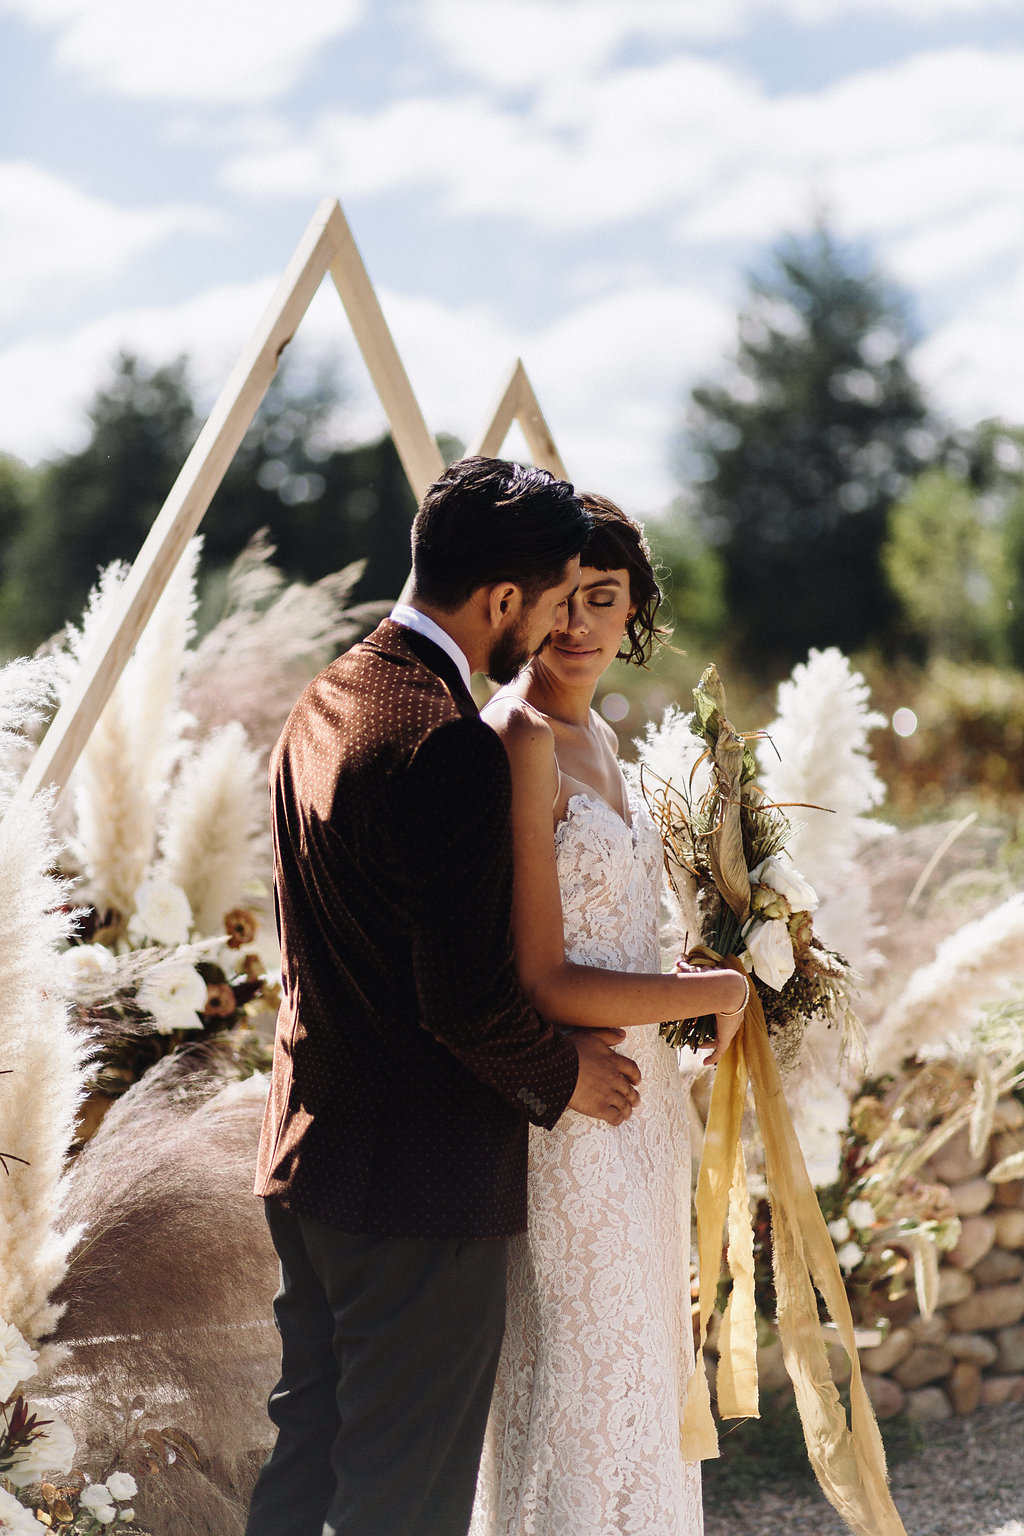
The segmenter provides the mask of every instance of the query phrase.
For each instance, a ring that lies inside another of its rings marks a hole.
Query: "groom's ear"
[[[522,610],[522,590],[517,584],[510,582],[492,583],[486,590],[488,615],[492,629],[499,630],[516,621]]]

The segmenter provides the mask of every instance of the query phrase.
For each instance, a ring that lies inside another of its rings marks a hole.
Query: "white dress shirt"
[[[471,692],[471,672],[466,656],[451,636],[429,616],[406,603],[396,603],[389,616],[392,622],[410,629],[427,638],[440,647],[453,660],[463,679],[467,692]]]

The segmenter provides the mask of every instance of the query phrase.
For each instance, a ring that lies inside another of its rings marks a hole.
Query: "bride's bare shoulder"
[[[517,693],[501,689],[481,710],[482,717],[501,738],[512,761],[534,762],[554,759],[554,734],[545,716]]]

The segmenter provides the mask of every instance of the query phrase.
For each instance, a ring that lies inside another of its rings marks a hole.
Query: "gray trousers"
[[[281,1379],[271,1395],[267,1411],[278,1430],[277,1441],[260,1474],[251,1503],[246,1536],[465,1536],[469,1522],[484,1432],[505,1324],[506,1241],[418,1240],[351,1235],[284,1210],[276,1201],[266,1200],[266,1215],[281,1264],[281,1285],[273,1306],[282,1346]]]

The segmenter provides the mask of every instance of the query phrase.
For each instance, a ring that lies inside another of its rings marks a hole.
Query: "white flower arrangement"
[[[4,1489],[0,1488],[0,1536],[40,1536],[43,1528],[30,1510],[20,1503],[16,1497]]]
[[[156,877],[149,877],[141,883],[134,895],[134,912],[129,924],[129,935],[142,943],[148,939],[163,946],[178,946],[188,941],[192,924],[192,911],[186,894],[180,886]]]
[[[105,1483],[92,1483],[83,1488],[79,1496],[79,1507],[88,1511],[98,1521],[103,1524],[108,1524],[114,1521],[117,1513],[110,1488]]]
[[[756,989],[780,1064],[790,1068],[798,1056],[804,1028],[812,1017],[845,1025],[852,1020],[849,998],[854,979],[843,957],[827,949],[814,934],[810,914],[819,906],[816,890],[788,858],[787,845],[794,830],[780,808],[754,783],[757,764],[744,736],[736,731],[726,715],[725,693],[715,667],[710,666],[693,692],[695,711],[690,717],[668,710],[661,731],[650,729],[640,749],[640,781],[662,836],[670,875],[683,902],[681,871],[696,884],[696,942],[688,957],[704,965],[735,955],[759,984]],[[670,1044],[704,1045],[714,1036],[713,1019],[664,1025],[661,1031]]]
[[[48,1473],[64,1475],[70,1472],[74,1463],[76,1451],[75,1437],[69,1426],[43,1403],[29,1399],[24,1402],[24,1413],[36,1420],[37,1430],[27,1444],[18,1448],[13,1454],[13,1465],[6,1468],[4,1475],[16,1487],[39,1481]]]
[[[172,1033],[176,1030],[202,1028],[202,1022],[199,1016],[206,1003],[207,987],[191,960],[172,956],[152,966],[146,974],[137,994],[138,1005],[153,1016],[158,1033]]]
[[[758,920],[753,918],[741,933],[745,943],[743,959],[744,966],[775,991],[780,991],[795,972],[796,966],[792,940],[786,922],[781,919]]]
[[[58,961],[61,975],[70,994],[74,995],[83,985],[94,985],[108,978],[115,968],[114,957],[109,948],[101,943],[72,944],[60,954]]]
[[[131,1474],[115,1471],[109,1475],[106,1481],[111,1497],[116,1501],[123,1501],[133,1498],[138,1492],[136,1481]]]
[[[37,1374],[38,1352],[30,1347],[18,1329],[13,1324],[0,1322],[0,1402],[7,1401],[18,1386]]]

